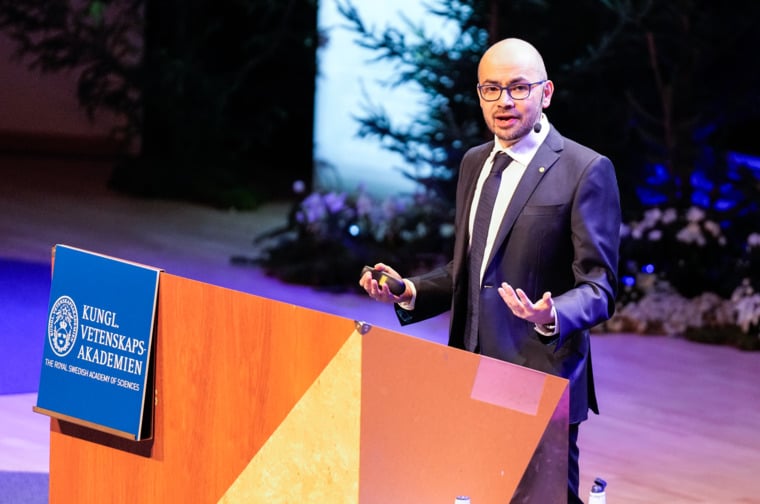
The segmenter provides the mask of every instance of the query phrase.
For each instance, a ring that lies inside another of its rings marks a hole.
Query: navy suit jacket
[[[485,271],[480,298],[479,345],[481,354],[566,378],[570,381],[570,424],[587,419],[589,409],[598,413],[591,362],[589,329],[611,317],[615,309],[621,216],[619,191],[613,164],[608,158],[563,136],[552,126],[519,183],[505,213]],[[396,304],[396,313],[402,325],[424,320],[451,309],[449,346],[463,349],[467,314],[468,279],[467,256],[470,241],[468,227],[470,209],[479,173],[494,145],[491,141],[467,150],[461,162],[456,197],[454,259],[445,266],[409,279],[415,284],[417,295],[414,310],[407,311]],[[545,291],[550,291],[555,304],[560,332],[557,337],[547,338],[536,333],[534,324],[514,316],[498,294],[497,287],[504,281],[523,290],[532,301],[540,299]]]

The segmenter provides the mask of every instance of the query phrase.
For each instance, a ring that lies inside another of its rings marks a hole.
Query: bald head
[[[515,38],[507,38],[495,43],[486,50],[481,59],[478,68],[478,79],[481,83],[487,76],[482,75],[486,72],[496,71],[510,75],[522,77],[530,81],[535,81],[547,79],[547,74],[542,56],[534,46],[523,40]]]
[[[520,39],[508,38],[495,43],[485,51],[478,66],[478,86],[479,100],[485,121],[488,127],[495,135],[503,147],[508,147],[534,132],[538,133],[537,125],[541,120],[543,109],[549,107],[554,90],[554,83],[548,79],[543,59],[534,46]]]

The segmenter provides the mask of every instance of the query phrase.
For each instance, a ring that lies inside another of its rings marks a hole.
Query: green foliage
[[[376,138],[391,150],[402,154],[414,171],[406,175],[446,198],[451,197],[462,152],[491,135],[483,127],[474,87],[478,58],[488,44],[511,35],[531,41],[543,53],[549,75],[557,86],[549,117],[564,134],[609,155],[618,169],[625,211],[633,218],[649,203],[640,201],[636,191],[648,166],[661,165],[670,176],[661,204],[682,207],[688,205],[690,178],[707,148],[759,150],[749,139],[750,126],[760,123],[760,67],[751,64],[754,48],[760,46],[760,2],[743,1],[731,9],[707,0],[580,0],[573,2],[470,0],[431,1],[427,4],[430,14],[451,21],[462,33],[448,41],[399,16],[404,29],[389,26],[381,30],[372,29],[361,18],[350,0],[344,1],[340,9],[361,46],[374,51],[375,59],[395,63],[397,71],[387,82],[389,87],[410,86],[422,90],[429,107],[409,124],[401,124],[368,98],[365,112],[357,116],[359,136]]]
[[[412,120],[409,124],[399,124],[389,117],[381,103],[375,103],[368,97],[362,114],[356,116],[359,138],[375,138],[388,150],[400,154],[412,169],[403,171],[404,175],[439,197],[453,203],[456,177],[460,160],[467,148],[484,140],[486,133],[475,92],[476,68],[480,57],[488,42],[488,35],[482,24],[482,12],[474,8],[473,2],[454,0],[436,0],[427,5],[430,13],[456,26],[460,34],[449,41],[435,33],[427,33],[423,24],[416,24],[402,16],[403,29],[389,26],[379,31],[367,26],[360,17],[355,6],[348,0],[339,4],[339,11],[349,23],[349,28],[357,35],[356,44],[377,54],[370,62],[385,61],[393,63],[396,72],[383,83],[388,87],[413,86],[423,93],[427,111]]]
[[[141,49],[140,38],[144,27],[142,13],[142,0],[72,2],[68,0],[0,0],[0,30],[4,31],[16,45],[15,57],[20,61],[25,60],[30,68],[45,73],[79,71],[77,98],[86,113],[92,120],[98,111],[113,112],[123,120],[113,131],[114,138],[129,145],[138,137],[142,126],[142,118],[140,113],[139,84]]]

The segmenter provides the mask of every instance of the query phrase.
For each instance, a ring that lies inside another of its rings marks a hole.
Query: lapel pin
[[[538,170],[540,173],[544,173],[546,169],[544,168],[546,167],[541,166]]]

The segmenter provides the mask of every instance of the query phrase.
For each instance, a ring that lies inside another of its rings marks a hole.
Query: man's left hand
[[[522,289],[515,289],[504,281],[498,289],[500,296],[515,316],[529,321],[535,324],[544,326],[554,324],[553,309],[554,304],[550,292],[545,292],[540,300],[534,303],[528,297]]]

